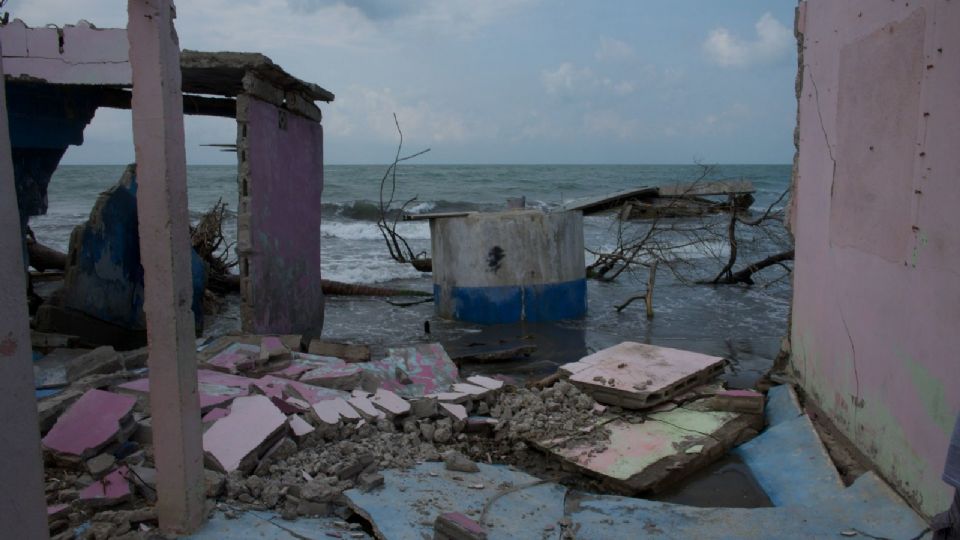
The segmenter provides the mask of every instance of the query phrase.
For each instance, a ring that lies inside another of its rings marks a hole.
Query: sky
[[[334,92],[336,101],[322,106],[326,164],[390,163],[398,142],[392,114],[397,113],[407,151],[432,150],[412,163],[651,164],[728,163],[790,163],[793,155],[792,135],[795,119],[796,46],[792,31],[795,0],[587,0],[182,0],[177,3],[176,26],[182,48],[213,51],[228,50],[262,52],[292,74]],[[3,8],[32,26],[72,24],[83,18],[103,28],[126,25],[126,2],[119,0],[9,0]],[[85,133],[85,145],[68,150],[64,163],[126,163],[133,160],[129,111],[100,109]],[[235,155],[200,145],[235,142],[235,124],[231,119],[186,117],[188,164],[235,164]]]

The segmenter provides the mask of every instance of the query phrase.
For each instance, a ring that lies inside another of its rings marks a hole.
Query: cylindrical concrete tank
[[[543,321],[578,318],[584,315],[587,309],[582,212],[545,213],[536,209],[494,213],[479,213],[462,216],[431,219],[432,256],[436,312],[442,317],[484,324],[508,323],[520,321]]]

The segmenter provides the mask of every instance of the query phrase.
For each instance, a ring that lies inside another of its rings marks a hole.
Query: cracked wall
[[[798,98],[798,142],[791,223],[796,242],[791,366],[801,385],[898,491],[929,516],[946,508],[950,491],[940,478],[954,418],[960,408],[960,361],[956,356],[960,346],[960,290],[957,286],[960,252],[955,215],[960,203],[960,154],[956,150],[956,128],[960,123],[956,91],[960,86],[960,32],[960,4],[946,0],[895,0],[890,2],[806,0],[798,10],[797,31],[802,43]]]

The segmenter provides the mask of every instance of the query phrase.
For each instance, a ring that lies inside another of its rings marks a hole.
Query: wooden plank
[[[735,181],[698,182],[686,183],[678,183],[671,185],[660,186],[658,189],[660,197],[695,196],[724,195],[754,193],[755,189],[751,181],[747,180],[739,180]]]
[[[621,206],[624,202],[633,199],[648,198],[656,196],[658,192],[656,187],[642,186],[637,188],[633,188],[613,193],[600,196],[573,200],[561,206],[559,210],[566,211],[574,211],[579,210],[588,215],[600,212]]]
[[[408,221],[429,220],[446,218],[463,217],[476,213],[477,212],[445,212],[441,213],[410,214],[403,214],[403,220]]]

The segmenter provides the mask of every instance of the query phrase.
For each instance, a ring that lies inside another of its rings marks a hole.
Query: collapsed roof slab
[[[35,82],[63,85],[91,85],[126,88],[133,86],[128,53],[127,29],[115,28],[101,29],[82,19],[75,25],[66,25],[62,28],[41,27],[30,28],[21,19],[16,19],[0,29],[0,40],[6,77],[8,81]],[[316,101],[333,102],[334,94],[315,84],[304,81],[288,73],[263,54],[239,52],[207,52],[184,50],[181,55],[182,91],[186,93],[234,97],[247,91],[243,81],[246,74],[251,73],[286,94],[297,95],[310,102]]]

